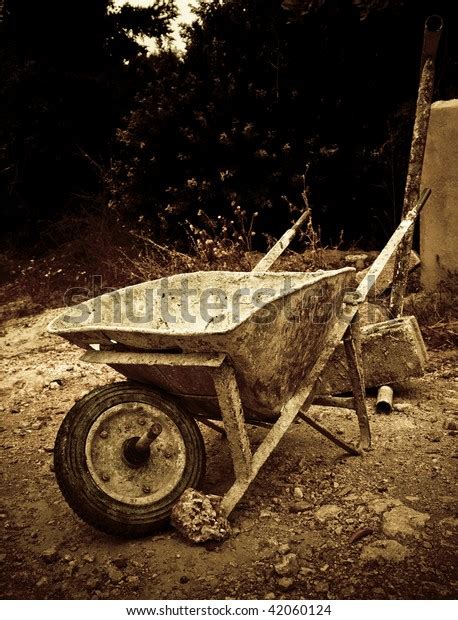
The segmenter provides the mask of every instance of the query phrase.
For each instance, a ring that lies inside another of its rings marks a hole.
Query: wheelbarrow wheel
[[[141,384],[130,382],[120,382],[94,390],[75,404],[65,418],[57,434],[54,452],[54,462],[57,481],[65,499],[77,515],[89,524],[107,533],[127,537],[136,537],[149,534],[167,522],[174,504],[186,488],[199,486],[205,467],[205,449],[201,433],[194,419],[188,415],[167,395]]]

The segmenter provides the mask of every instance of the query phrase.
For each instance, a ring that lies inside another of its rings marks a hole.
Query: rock
[[[341,511],[341,509],[339,506],[331,504],[327,504],[320,507],[315,513],[315,518],[322,523],[330,519],[337,517]]]
[[[290,552],[291,550],[291,548],[289,544],[287,543],[283,543],[278,546],[278,552],[280,555],[284,555]]]
[[[314,588],[317,593],[321,594],[325,594],[329,589],[329,585],[326,581],[322,580],[317,580],[319,581],[314,582]]]
[[[355,593],[355,589],[353,585],[352,587],[350,584],[350,586],[342,588],[341,593],[341,598],[344,599],[351,599]]]
[[[179,580],[181,584],[185,584],[189,582],[189,577],[185,576],[187,575],[182,575]]]
[[[299,487],[294,487],[293,493],[293,497],[297,500],[302,500],[304,496],[303,490]]]
[[[313,507],[313,505],[306,501],[297,501],[292,504],[290,504],[289,508],[289,512],[293,513],[297,513],[304,512],[311,510]]]
[[[411,553],[405,546],[394,540],[386,539],[375,541],[363,547],[360,558],[364,563],[384,561],[397,563],[404,561]]]
[[[412,409],[412,405],[409,403],[394,403],[393,406],[393,410],[397,412],[407,412]]]
[[[297,555],[293,553],[287,553],[278,563],[274,565],[274,569],[277,575],[284,577],[296,576],[299,571],[299,565]]]
[[[399,500],[391,498],[381,498],[379,499],[375,499],[367,503],[368,509],[377,514],[381,514],[385,512],[390,508],[402,505],[402,502]]]
[[[140,579],[138,576],[134,575],[131,575],[127,577],[126,581],[128,585],[136,589],[137,588],[140,586]],[[180,581],[181,583],[181,578]]]
[[[444,428],[447,430],[454,430],[454,431],[458,430],[458,421],[455,420],[451,418],[449,418],[444,421]]]
[[[314,553],[314,549],[321,546],[325,541],[325,540],[319,532],[311,530],[307,532],[302,536],[302,540],[298,544],[296,550],[297,555],[301,558],[307,559],[311,557]]]
[[[458,528],[458,518],[454,517],[443,518],[439,523],[439,525],[447,529],[457,530]]]
[[[50,564],[55,562],[59,559],[59,555],[58,550],[56,546],[53,546],[46,549],[42,552],[40,557],[45,563]]]
[[[172,525],[188,540],[195,543],[199,543],[209,541],[224,541],[230,534],[230,526],[220,507],[221,497],[214,495],[206,495],[191,488],[187,488],[172,509],[171,520]]]
[[[122,572],[116,567],[112,565],[109,565],[106,571],[108,579],[112,582],[112,583],[117,584],[121,582],[124,576]]]
[[[286,592],[294,588],[295,583],[293,579],[289,577],[281,577],[277,582],[278,587],[280,591]]]
[[[264,595],[264,600],[275,600],[276,598],[276,596],[274,592],[269,592]]]
[[[36,582],[36,587],[39,588],[44,586],[48,584],[49,581],[47,577],[43,576]]]
[[[349,255],[345,256],[345,262],[347,265],[355,267],[358,272],[365,268],[365,263],[368,258],[368,254],[356,254],[354,255]]]
[[[84,561],[88,563],[94,563],[95,559],[95,556],[91,554],[87,553],[85,554],[84,554],[82,558],[83,560]]]
[[[414,535],[418,529],[423,528],[428,520],[430,519],[430,515],[426,513],[422,513],[415,510],[404,505],[393,507],[389,512],[385,512],[383,516],[383,532],[388,536],[407,536]]]
[[[98,588],[100,581],[100,579],[96,577],[90,577],[86,582],[86,587],[89,592],[93,592],[94,591]]]
[[[267,519],[272,517],[272,512],[269,510],[261,510],[259,516],[263,519]]]

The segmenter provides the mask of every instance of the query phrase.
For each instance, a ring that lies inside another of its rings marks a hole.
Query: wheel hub
[[[142,505],[156,502],[170,493],[180,481],[186,464],[186,450],[180,431],[174,422],[160,410],[149,404],[143,403],[128,402],[107,408],[93,424],[87,436],[86,445],[86,461],[89,472],[100,489],[114,499],[133,505]]]

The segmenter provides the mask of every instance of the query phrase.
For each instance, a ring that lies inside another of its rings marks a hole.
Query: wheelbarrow
[[[371,438],[366,406],[359,334],[358,308],[413,223],[429,195],[429,189],[403,220],[356,290],[352,288],[354,268],[312,272],[269,272],[271,266],[289,244],[306,217],[305,213],[281,238],[251,272],[199,272],[172,276],[118,290],[74,306],[50,323],[48,330],[86,350],[81,359],[87,362],[107,364],[128,379],[92,391],[75,404],[67,414],[57,434],[54,453],[56,478],[67,503],[84,521],[110,534],[132,537],[149,534],[168,520],[173,507],[187,487],[199,488],[205,471],[205,447],[197,421],[227,435],[236,479],[222,499],[221,510],[228,517],[293,422],[304,421],[349,453],[357,456],[370,447]],[[359,442],[354,445],[341,440],[307,414],[312,403],[355,409],[359,428]],[[354,398],[320,397],[320,377],[336,346],[343,339]],[[253,453],[247,431],[251,424],[270,428],[263,441]]]

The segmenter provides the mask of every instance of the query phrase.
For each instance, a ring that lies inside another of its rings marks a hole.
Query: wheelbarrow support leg
[[[214,381],[220,408],[231,452],[235,474],[237,480],[248,480],[251,471],[252,454],[248,436],[246,430],[242,405],[234,370],[226,360],[219,368],[214,370]]]
[[[361,336],[360,331],[359,310],[346,330],[343,340],[348,365],[348,369],[353,391],[354,405],[359,424],[360,434],[359,449],[368,449],[371,444],[371,436],[365,397],[365,387],[363,366],[361,348]]]

